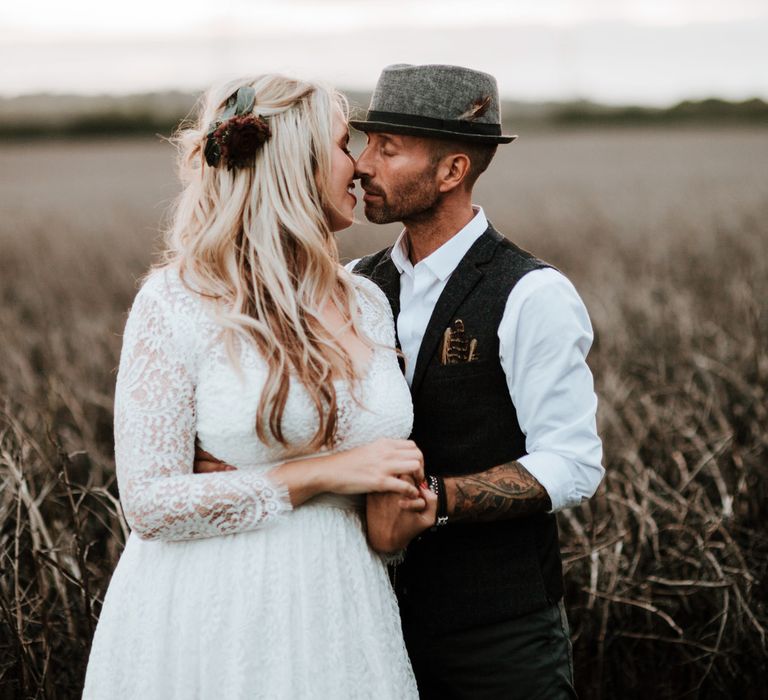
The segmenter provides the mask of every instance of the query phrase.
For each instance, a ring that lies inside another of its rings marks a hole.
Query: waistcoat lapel
[[[391,247],[376,265],[370,275],[370,279],[376,283],[384,292],[388,299],[392,310],[396,325],[396,321],[400,311],[400,273],[391,258]]]
[[[431,359],[434,354],[446,328],[450,323],[456,310],[484,275],[481,265],[491,259],[502,237],[490,224],[487,230],[482,234],[465,255],[451,276],[436,304],[426,330],[419,351],[410,392],[415,395],[418,390]]]

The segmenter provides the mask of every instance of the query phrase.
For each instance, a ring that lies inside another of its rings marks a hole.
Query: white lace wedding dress
[[[361,517],[361,497],[321,496],[293,510],[284,489],[267,476],[267,471],[290,455],[278,444],[264,444],[255,434],[255,413],[266,372],[265,363],[250,345],[240,345],[241,374],[233,367],[206,303],[186,289],[173,268],[153,272],[138,294],[126,326],[116,391],[115,438],[118,481],[123,508],[133,530],[110,584],[92,646],[83,698],[105,700],[229,700],[264,698],[393,698],[417,698],[416,686],[402,638],[397,605],[382,561],[367,545]],[[381,437],[406,438],[413,422],[410,395],[393,350],[376,346],[369,368],[356,389],[341,380],[336,383],[339,405],[339,449],[349,449]],[[372,340],[393,348],[394,328],[390,307],[381,291],[367,280],[355,277],[363,327]],[[283,418],[284,433],[291,443],[300,444],[315,432],[316,416],[308,395],[298,381],[293,382]],[[196,434],[205,450],[237,467],[237,471],[200,475],[191,474]],[[352,399],[355,390],[362,406]]]

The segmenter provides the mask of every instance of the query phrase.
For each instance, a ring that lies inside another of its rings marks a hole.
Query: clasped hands
[[[435,524],[437,509],[437,497],[428,487],[424,479],[423,468],[410,474],[402,474],[397,477],[410,485],[393,491],[398,482],[392,481],[388,485],[375,491],[371,490],[357,491],[366,493],[366,512],[367,534],[370,546],[376,551],[382,553],[392,553],[404,549],[412,539]],[[237,470],[236,468],[223,462],[202,449],[197,445],[195,454],[194,473],[208,473]],[[356,449],[371,452],[376,448],[376,444]],[[418,450],[411,442],[411,449]],[[355,450],[350,450],[348,453],[350,457]],[[372,455],[365,455],[370,459]]]
[[[370,493],[366,495],[366,515],[368,542],[375,551],[382,553],[393,553],[404,549],[411,540],[435,524],[437,511],[437,496],[430,490],[425,481],[418,485],[420,496],[411,499],[394,493]],[[403,480],[411,477],[403,476]]]

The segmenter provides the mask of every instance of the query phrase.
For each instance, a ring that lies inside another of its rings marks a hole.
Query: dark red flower
[[[247,167],[253,164],[257,152],[270,137],[271,133],[269,126],[263,118],[250,114],[233,117],[224,122],[213,132],[212,137],[219,148],[220,154],[228,169]]]

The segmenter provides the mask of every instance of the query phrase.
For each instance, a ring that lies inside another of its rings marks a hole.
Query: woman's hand
[[[423,480],[423,455],[412,440],[380,439],[369,444],[338,453],[287,462],[274,468],[268,475],[287,486],[294,508],[319,493],[355,494],[391,492],[406,498],[420,498],[419,490],[415,485]]]
[[[196,440],[196,445],[193,469],[194,473],[198,474],[209,473],[213,473],[227,471],[237,471],[236,467],[228,464],[220,460],[200,447],[199,443]]]
[[[322,467],[327,491],[340,494],[359,494],[377,492],[395,493],[408,498],[420,498],[420,493],[415,485],[424,480],[422,453],[412,440],[380,439],[369,444],[322,458],[325,462]]]

